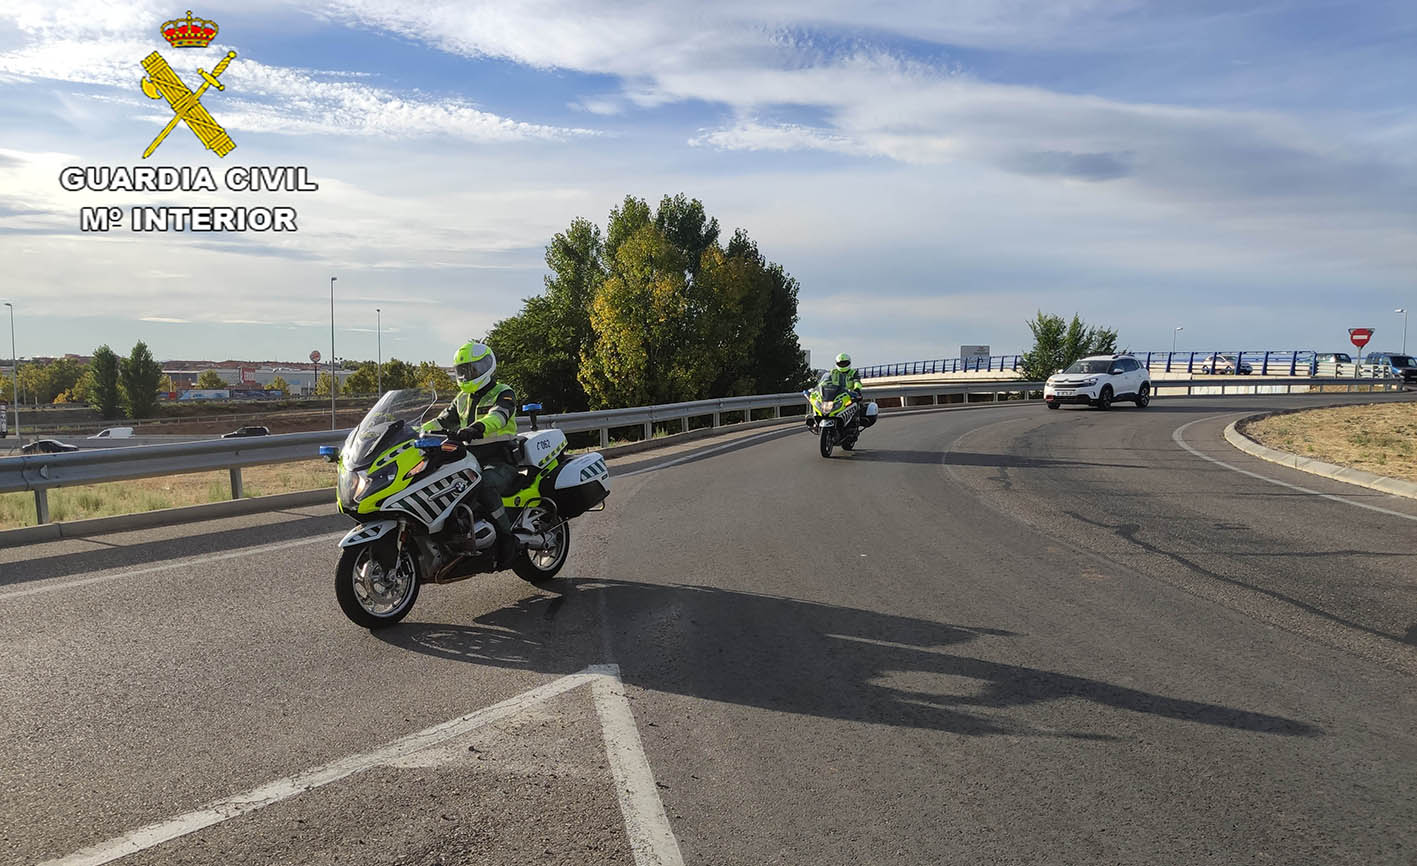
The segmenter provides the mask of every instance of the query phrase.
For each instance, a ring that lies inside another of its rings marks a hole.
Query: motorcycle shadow
[[[404,649],[474,664],[568,674],[605,661],[600,612],[611,618],[604,628],[626,684],[648,690],[802,715],[981,736],[996,735],[1105,740],[1119,739],[1103,731],[1067,731],[1030,725],[1013,711],[1053,701],[1082,699],[1121,711],[1259,733],[1311,737],[1323,731],[1304,722],[1204,701],[1170,697],[1095,679],[982,659],[954,651],[967,644],[1020,637],[1006,630],[931,621],[762,594],[705,587],[572,578],[554,581],[548,594],[533,595],[477,618],[471,625],[408,622],[376,633],[377,638]]]

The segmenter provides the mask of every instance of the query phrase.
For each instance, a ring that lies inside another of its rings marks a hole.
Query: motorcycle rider
[[[862,383],[857,372],[851,365],[851,357],[846,353],[841,353],[836,356],[835,363],[835,368],[827,372],[822,378],[822,382],[835,385],[850,393],[852,398],[859,401],[862,397]]]
[[[424,431],[441,429],[456,430],[456,438],[466,443],[488,437],[517,434],[515,393],[510,386],[495,380],[497,362],[492,349],[476,341],[468,341],[457,349],[453,362],[459,390],[450,404],[438,417],[424,425]],[[478,506],[492,521],[497,531],[496,559],[500,566],[506,567],[518,551],[510,520],[501,500],[511,489],[518,473],[510,449],[487,448],[477,455],[483,470],[482,481],[475,487]]]

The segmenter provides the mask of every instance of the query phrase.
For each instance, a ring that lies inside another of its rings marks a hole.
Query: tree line
[[[157,393],[163,377],[160,365],[154,360],[146,344],[139,340],[126,357],[119,356],[106,345],[98,347],[87,366],[69,357],[46,364],[21,365],[17,373],[21,403],[89,403],[106,419],[125,416],[135,418],[151,416],[157,403]],[[0,377],[1,401],[11,396],[14,382],[8,377]]]
[[[520,313],[497,322],[484,339],[498,357],[498,378],[512,385],[521,397],[540,400],[548,411],[564,412],[796,390],[812,378],[796,335],[798,282],[778,264],[767,260],[742,228],[722,244],[718,220],[707,215],[701,202],[681,195],[664,196],[653,211],[645,200],[629,196],[610,212],[605,231],[586,218],[577,218],[545,247],[545,292],[525,299]]]

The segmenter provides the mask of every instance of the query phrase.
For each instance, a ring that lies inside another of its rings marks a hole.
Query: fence
[[[320,445],[342,444],[349,430],[331,430],[234,439],[224,439],[0,458],[0,493],[33,491],[38,523],[49,522],[47,491],[51,488],[225,469],[230,473],[232,499],[242,498],[242,467],[314,459]],[[611,431],[639,428],[645,438],[651,437],[654,425],[678,421],[685,432],[692,419],[709,419],[714,427],[724,426],[724,415],[740,415],[742,423],[751,420],[753,411],[769,410],[773,419],[806,413],[807,401],[801,391],[784,394],[749,396],[590,412],[540,416],[540,423],[571,433],[598,431],[602,447],[609,443]],[[1013,400],[1041,403],[1043,382],[1005,381],[869,387],[867,396],[884,404],[886,409]],[[1295,380],[1258,378],[1247,380],[1205,378],[1201,379],[1153,381],[1156,396],[1311,393],[1315,388],[1378,391],[1401,389],[1400,380],[1326,379]],[[529,419],[519,418],[523,428]]]
[[[1244,350],[1240,351],[1182,352],[1130,352],[1152,372],[1179,372],[1207,374],[1232,370],[1268,375],[1310,376],[1315,374],[1315,352],[1311,350]],[[863,367],[858,372],[864,380],[902,376],[980,372],[1018,372],[1022,364],[1022,355],[999,355],[986,358],[958,358],[916,361]]]

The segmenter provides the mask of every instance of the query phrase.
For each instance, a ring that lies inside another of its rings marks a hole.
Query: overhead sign
[[[1358,348],[1362,349],[1370,340],[1374,332],[1373,328],[1349,328],[1350,341]]]

